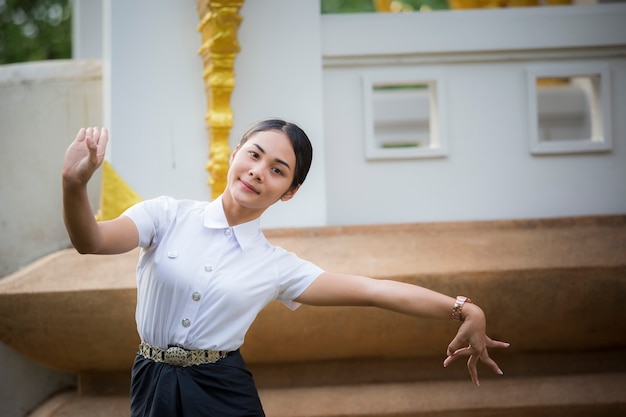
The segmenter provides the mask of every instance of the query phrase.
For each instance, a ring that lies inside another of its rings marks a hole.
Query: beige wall
[[[5,276],[44,255],[70,245],[61,216],[60,168],[65,150],[79,128],[88,125],[100,125],[102,121],[101,86],[101,66],[99,61],[47,61],[24,64],[14,64],[0,67],[0,177],[0,199],[1,203],[0,220],[0,277]],[[98,190],[92,190],[93,203],[97,204]],[[98,186],[97,180],[91,185]]]
[[[99,61],[48,61],[0,66],[0,277],[4,277],[45,255],[70,245],[63,223],[61,213],[60,168],[65,150],[78,129],[83,126],[101,124],[102,115],[101,92],[101,66]],[[0,381],[0,415],[10,417],[24,415],[41,401],[55,391],[76,384],[74,375],[57,372],[38,365],[26,359],[0,342],[0,367],[2,374]],[[90,189],[95,209],[98,199],[99,177],[95,179]]]

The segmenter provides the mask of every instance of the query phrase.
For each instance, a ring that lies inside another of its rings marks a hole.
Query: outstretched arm
[[[451,319],[451,315],[456,299],[419,286],[390,280],[379,280],[360,276],[339,274],[325,272],[316,279],[296,301],[304,304],[322,306],[374,306],[416,317],[436,319]],[[479,360],[498,374],[502,374],[500,368],[489,356],[487,348],[501,348],[508,347],[508,343],[492,340],[485,334],[486,320],[482,309],[475,304],[467,303],[462,308],[462,323],[455,337],[448,346],[444,367],[459,357],[469,356],[467,365],[473,382],[479,386],[478,374],[476,366]]]
[[[63,162],[62,173],[63,201],[63,217],[71,242],[79,253],[110,254],[126,252],[137,247],[138,243],[138,232],[133,222],[128,218],[123,216],[114,220],[102,222],[96,222],[88,197],[87,184],[95,172],[102,164],[108,139],[108,131],[104,128],[82,128],[68,148]]]

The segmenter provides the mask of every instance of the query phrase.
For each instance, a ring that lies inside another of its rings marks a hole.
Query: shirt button
[[[170,250],[167,254],[168,258],[176,258],[178,255],[177,251],[173,250]]]
[[[192,295],[192,299],[195,301],[199,301],[201,298],[201,294],[198,292],[194,292]]]
[[[226,236],[230,236],[232,232],[230,228],[226,229],[225,228],[224,235]]]
[[[214,268],[212,264],[207,264],[204,266],[204,270],[207,272],[211,272],[213,269]]]
[[[183,327],[189,327],[191,325],[191,321],[188,319],[183,319],[182,322]]]

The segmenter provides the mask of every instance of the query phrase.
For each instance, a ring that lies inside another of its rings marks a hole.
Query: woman
[[[133,417],[176,416],[264,416],[252,377],[239,353],[246,332],[261,309],[273,300],[280,300],[293,310],[301,304],[324,305],[374,306],[417,317],[458,319],[461,323],[458,332],[448,347],[444,367],[459,357],[469,357],[467,365],[473,382],[478,385],[477,364],[480,360],[498,374],[503,373],[488,354],[487,348],[504,348],[509,344],[491,339],[485,335],[485,317],[482,310],[465,297],[454,298],[411,284],[329,272],[267,242],[260,229],[260,217],[274,202],[292,199],[306,178],[312,159],[312,147],[306,134],[295,124],[279,120],[267,120],[258,123],[246,132],[232,154],[225,192],[212,203],[161,197],[134,205],[114,221],[95,222],[85,186],[103,160],[108,138],[107,129],[91,128],[81,129],[66,153],[62,171],[64,220],[73,245],[79,253],[116,254],[142,247],[137,269],[138,298],[136,318],[141,344],[133,366],[131,390],[131,413]]]

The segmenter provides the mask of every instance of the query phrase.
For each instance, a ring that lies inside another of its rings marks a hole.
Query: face
[[[281,131],[269,130],[255,133],[244,143],[238,146],[233,153],[227,179],[228,203],[234,203],[234,207],[260,213],[279,200],[286,201],[294,196],[298,188],[290,189],[294,176],[296,157],[289,138]]]

